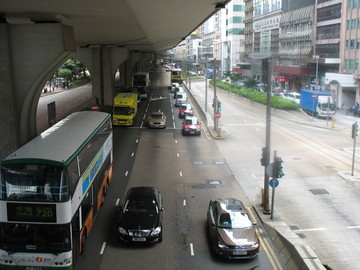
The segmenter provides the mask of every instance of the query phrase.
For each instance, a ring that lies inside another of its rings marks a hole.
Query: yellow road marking
[[[270,245],[267,239],[262,237],[263,230],[261,229],[256,229],[256,232],[259,238],[261,246],[262,246],[267,255],[274,270],[281,269],[283,269],[276,255]],[[246,208],[251,216],[252,220],[254,221],[256,220],[252,207],[246,207]]]

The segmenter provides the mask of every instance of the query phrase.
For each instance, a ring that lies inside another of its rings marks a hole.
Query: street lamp
[[[249,57],[256,60],[262,60],[263,64],[264,64],[266,58],[267,70],[267,92],[266,115],[266,134],[264,154],[264,183],[263,206],[263,214],[270,214],[269,187],[269,176],[267,172],[267,168],[269,167],[270,163],[270,147],[271,125],[271,70],[269,67],[271,63],[271,59],[272,55],[271,54],[257,53],[253,53],[249,55]]]
[[[315,86],[316,90],[318,90],[318,69],[319,59],[319,55],[313,55],[313,59],[316,59],[316,71]]]

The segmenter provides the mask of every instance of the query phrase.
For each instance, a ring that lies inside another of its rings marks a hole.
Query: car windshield
[[[160,114],[152,114],[151,117],[153,119],[162,119],[162,115]]]
[[[125,212],[134,213],[158,213],[158,208],[155,200],[151,198],[132,198],[128,200],[127,200],[125,204],[124,210]]]
[[[231,212],[229,213],[224,213],[219,215],[218,220],[218,227],[220,228],[239,229],[244,229],[251,228],[252,224],[250,220],[246,214],[238,212]]]

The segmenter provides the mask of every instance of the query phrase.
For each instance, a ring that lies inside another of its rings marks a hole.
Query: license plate
[[[194,134],[196,132],[192,131],[191,130],[190,134]]]
[[[131,239],[135,242],[142,242],[146,241],[146,238],[133,238]]]
[[[247,255],[247,251],[235,251],[234,250],[233,255]]]

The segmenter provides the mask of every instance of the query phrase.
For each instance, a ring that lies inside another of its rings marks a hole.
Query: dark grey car
[[[257,223],[252,223],[249,217],[246,209],[241,201],[233,198],[220,198],[210,201],[207,215],[207,219],[209,231],[211,238],[211,244],[214,252],[224,258],[231,259],[250,259],[256,257],[259,251],[259,240],[254,225]]]

